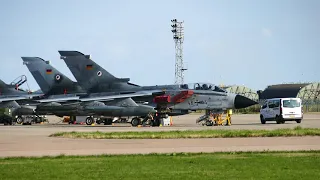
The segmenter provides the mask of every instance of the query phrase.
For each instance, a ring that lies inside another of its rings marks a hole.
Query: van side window
[[[279,107],[280,105],[280,100],[275,100],[274,103],[274,107]]]
[[[265,109],[267,106],[267,104],[265,104],[260,108]]]
[[[268,104],[269,109],[270,108],[274,108],[274,104],[273,101],[269,101]]]

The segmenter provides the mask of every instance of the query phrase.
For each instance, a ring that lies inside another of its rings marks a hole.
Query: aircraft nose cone
[[[253,105],[258,104],[257,102],[250,99],[246,97],[240,95],[236,95],[234,103],[235,109],[240,109],[248,107]]]

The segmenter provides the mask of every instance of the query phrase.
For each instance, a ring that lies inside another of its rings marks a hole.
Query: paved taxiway
[[[187,115],[174,118],[174,126],[170,127],[125,127],[129,125],[104,126],[70,125],[58,123],[59,119],[50,119],[50,124],[26,126],[17,125],[13,126],[0,126],[0,156],[31,156],[58,155],[62,154],[71,155],[112,154],[116,154],[164,152],[203,152],[226,151],[245,151],[268,150],[320,150],[320,137],[297,137],[257,138],[219,138],[197,139],[149,139],[125,140],[127,139],[118,140],[114,139],[110,140],[72,139],[48,137],[52,133],[64,131],[141,131],[182,130],[192,129],[196,130],[207,129],[264,129],[287,128],[292,128],[298,125],[305,127],[320,128],[320,113],[315,114],[306,114],[302,123],[298,124],[295,122],[287,122],[284,124],[277,124],[274,122],[269,122],[264,125],[260,124],[258,114],[254,115],[233,115],[232,120],[232,126],[228,127],[210,127],[195,125],[195,119],[200,115]]]

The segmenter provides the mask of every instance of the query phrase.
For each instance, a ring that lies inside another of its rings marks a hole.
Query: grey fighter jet
[[[23,62],[27,67],[44,93],[46,97],[37,101],[40,103],[34,111],[38,114],[53,114],[59,116],[99,116],[119,117],[120,116],[135,116],[142,117],[155,112],[154,107],[135,103],[130,97],[119,98],[114,100],[108,98],[108,102],[85,99],[78,99],[82,96],[87,94],[78,84],[70,79],[51,65],[49,62],[37,57],[22,57]],[[86,121],[88,125],[93,123],[93,117],[88,117]]]
[[[12,82],[11,84],[7,84],[1,80],[0,81],[0,93],[1,91],[0,100],[0,108],[8,108],[10,109],[11,117],[15,117],[21,115],[19,114],[30,115],[34,115],[34,107],[27,105],[31,102],[33,102],[32,98],[39,98],[44,94],[40,91],[32,92],[20,89],[20,86],[26,82],[27,81],[26,76],[19,76],[22,78],[17,82]],[[17,118],[16,121],[18,123],[22,123],[23,121],[21,118]],[[39,119],[43,118],[41,117],[37,116],[35,120]]]
[[[31,99],[34,97],[38,97],[42,95],[42,92],[30,93],[32,92],[20,89],[20,86],[26,82],[27,80],[25,76],[19,76],[22,78],[17,82],[15,83],[13,82],[9,84],[6,83],[1,80],[0,81],[0,108],[17,108],[21,107],[17,101],[21,102],[22,101],[26,100]]]
[[[257,102],[240,95],[229,93],[218,87],[212,84],[202,83],[195,83],[191,86],[187,84],[177,85],[166,85],[144,86],[140,86],[129,82],[130,78],[117,78],[93,61],[90,56],[77,51],[59,51],[60,55],[74,76],[81,87],[90,93],[87,97],[82,97],[83,99],[98,100],[96,101],[127,97],[131,97],[135,102],[147,102],[156,108],[161,117],[186,114],[191,111],[200,110],[205,110],[217,113],[229,109],[239,109],[248,107],[257,103]],[[140,119],[135,119],[131,124],[136,125],[140,123]],[[101,94],[98,96],[91,95],[96,93]],[[155,122],[157,125],[159,122]]]

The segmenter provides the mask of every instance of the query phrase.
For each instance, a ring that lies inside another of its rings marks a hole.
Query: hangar
[[[320,83],[312,83],[307,85],[302,88],[301,89],[298,93],[297,96],[298,97],[306,101],[312,101],[319,100],[320,96]]]
[[[258,91],[260,101],[261,100],[262,100],[274,98],[281,98],[292,97],[296,97],[300,90],[306,86],[309,85],[305,83],[303,84],[282,84],[272,85],[268,86],[265,90],[261,91]]]
[[[320,111],[320,83],[301,83],[297,84],[282,84],[272,85],[268,86],[265,90],[257,92],[259,96],[259,101],[261,102],[266,99],[275,98],[297,97],[302,99],[305,111]]]
[[[260,100],[259,99],[259,97],[257,92],[247,87],[243,86],[234,85],[232,86],[224,87],[225,90],[230,93],[233,93],[241,95],[256,101]]]

